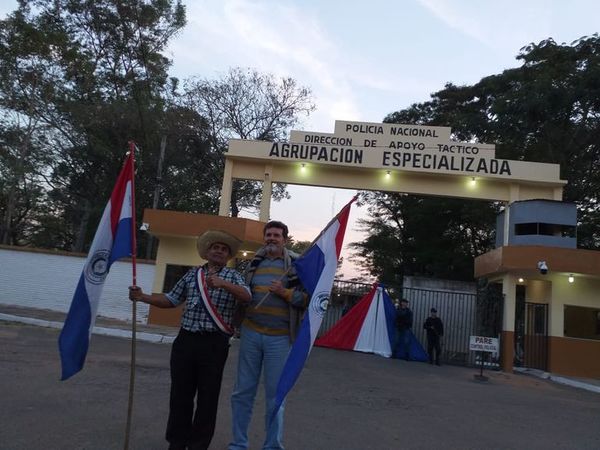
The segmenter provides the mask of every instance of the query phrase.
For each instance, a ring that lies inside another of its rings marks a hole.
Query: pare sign
[[[470,351],[479,351],[497,353],[499,352],[499,340],[496,338],[476,336],[470,336]]]

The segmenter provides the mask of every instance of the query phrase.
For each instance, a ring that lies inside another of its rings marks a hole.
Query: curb
[[[532,375],[539,378],[549,380],[559,384],[561,384],[597,393],[600,393],[600,386],[595,385],[579,381],[556,375],[551,374],[551,373],[536,369],[531,369],[518,367],[514,367],[512,371],[528,375]]]
[[[559,376],[554,375],[550,375],[549,379],[557,383],[563,384],[582,389],[597,393],[600,393],[600,386],[593,385]]]
[[[14,322],[49,328],[62,329],[63,327],[63,323],[50,321],[39,319],[24,317],[0,313],[0,321],[5,321]],[[136,340],[153,343],[168,344],[174,341],[175,337],[152,333],[142,332],[136,332]],[[94,326],[91,334],[125,338],[131,339],[132,334],[130,330]]]

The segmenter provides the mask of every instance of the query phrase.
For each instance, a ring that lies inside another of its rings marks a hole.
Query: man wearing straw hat
[[[232,322],[236,301],[247,302],[251,299],[250,291],[239,272],[225,266],[230,258],[236,255],[242,242],[231,234],[217,230],[208,230],[197,239],[198,254],[208,263],[187,272],[169,293],[144,294],[138,286],[131,286],[129,296],[132,301],[140,301],[162,308],[173,308],[185,302],[180,331],[173,343],[170,362],[171,377],[170,409],[165,439],[170,443],[169,449],[207,449],[213,437],[223,370],[229,351],[229,339],[233,333]],[[194,397],[196,397],[196,408],[194,414]]]
[[[288,228],[283,222],[271,221],[264,226],[264,245],[245,269],[245,278],[252,291],[252,300],[246,309],[246,314],[242,323],[237,378],[231,400],[232,406],[232,423],[233,439],[229,446],[230,450],[248,449],[248,432],[253,406],[261,373],[264,368],[265,407],[265,439],[262,449],[282,449],[283,417],[283,404],[273,421],[269,424],[275,404],[277,384],[287,358],[291,343],[294,339],[303,313],[308,302],[308,297],[298,279],[293,263],[297,255],[285,248],[288,237]]]

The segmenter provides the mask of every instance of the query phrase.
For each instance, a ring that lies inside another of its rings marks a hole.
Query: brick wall
[[[51,310],[67,313],[85,262],[85,257],[62,254],[54,254],[15,248],[11,249],[0,248],[0,304],[13,305]],[[131,304],[127,297],[127,289],[131,282],[131,261],[122,262],[118,261],[113,264],[104,285],[98,315],[116,319],[131,320]],[[146,292],[152,292],[155,268],[154,264],[137,262],[137,283]],[[137,322],[146,323],[148,315],[148,304],[137,303]]]

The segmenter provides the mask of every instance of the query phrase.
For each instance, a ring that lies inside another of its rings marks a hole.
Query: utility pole
[[[159,204],[160,194],[162,187],[161,183],[162,179],[162,169],[166,146],[167,135],[163,135],[161,139],[159,156],[154,194],[152,208],[157,209]],[[153,236],[148,233],[147,237],[146,254],[146,259],[150,259],[152,255],[153,240]]]

